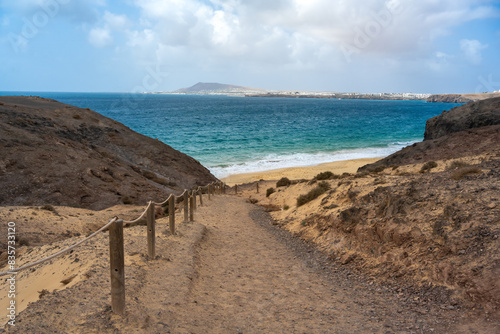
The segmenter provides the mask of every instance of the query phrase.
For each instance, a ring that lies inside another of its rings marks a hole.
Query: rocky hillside
[[[355,174],[336,175],[326,172],[318,175],[312,180],[294,180],[287,182],[260,184],[263,189],[273,187],[272,191],[255,194],[255,185],[241,186],[243,194],[272,211],[277,225],[314,244],[334,261],[381,279],[395,281],[404,286],[399,291],[420,291],[420,297],[409,302],[422,305],[438,302],[451,309],[472,307],[500,323],[500,265],[500,126],[498,122],[499,98],[455,108],[428,122],[427,130],[432,138],[404,149],[377,163],[365,166]]]
[[[479,93],[475,94],[442,94],[432,95],[428,97],[427,102],[455,103],[468,103],[496,97],[500,97],[500,93]]]
[[[416,143],[372,164],[362,167],[359,171],[368,171],[390,166],[398,166],[435,160],[458,158],[476,155],[486,152],[500,152],[500,97],[471,103],[451,109],[427,121],[423,142]]]
[[[471,129],[500,124],[500,97],[499,97],[471,103],[445,111],[442,114],[432,118],[427,121],[424,136],[424,140],[430,140],[439,138],[453,133]]]
[[[61,205],[94,209],[101,209],[117,204],[143,204],[150,200],[162,200],[168,192],[180,192],[185,188],[206,184],[215,180],[214,176],[196,160],[172,148],[157,140],[139,134],[119,123],[88,109],[83,109],[38,97],[0,96],[0,186],[3,190],[0,194],[0,205],[37,205],[46,204]]]

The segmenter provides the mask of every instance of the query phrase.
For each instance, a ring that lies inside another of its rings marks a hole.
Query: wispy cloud
[[[500,19],[500,3],[496,0],[354,0],[347,1],[315,0],[131,0],[124,2],[114,2],[102,0],[0,0],[0,6],[6,14],[0,17],[0,26],[7,24],[10,30],[18,34],[23,28],[23,18],[29,20],[47,4],[59,4],[58,14],[54,21],[71,24],[72,33],[79,37],[74,42],[93,46],[89,50],[96,56],[101,52],[103,56],[112,59],[100,58],[110,70],[119,71],[118,66],[125,66],[130,73],[143,73],[146,66],[167,68],[172,77],[187,81],[181,83],[161,82],[177,88],[194,80],[223,80],[237,76],[237,83],[256,86],[301,85],[305,87],[332,89],[352,89],[364,85],[378,89],[380,85],[372,84],[383,77],[387,84],[385,90],[404,89],[413,85],[410,80],[402,86],[403,79],[393,79],[405,76],[416,82],[429,81],[436,85],[440,84],[431,75],[444,78],[470,65],[470,77],[478,78],[475,71],[493,58],[492,54],[499,48],[497,43],[500,26],[490,27],[483,23]],[[46,35],[53,38],[52,21],[45,28]],[[0,35],[0,42],[6,38]]]
[[[478,65],[481,63],[482,59],[482,50],[487,48],[488,46],[489,45],[484,45],[479,42],[478,40],[474,40],[462,39],[460,42],[460,47],[465,56],[465,57],[470,63],[474,65]]]

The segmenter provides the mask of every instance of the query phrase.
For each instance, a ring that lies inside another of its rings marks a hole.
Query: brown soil
[[[464,131],[457,132],[435,139],[416,143],[372,164],[361,167],[358,171],[373,171],[382,166],[388,167],[401,166],[412,164],[424,163],[429,161],[433,161],[471,157],[481,155],[487,157],[494,157],[500,153],[500,125],[493,125],[484,127],[471,129]]]
[[[297,198],[313,189],[319,182],[300,182],[287,187],[282,187],[266,198],[265,189],[276,186],[275,182],[260,183],[261,193],[256,194],[254,184],[240,187],[246,197],[268,209],[281,227],[314,244],[335,262],[355,268],[366,274],[382,280],[392,280],[411,286],[424,288],[428,286],[441,287],[449,292],[452,304],[483,310],[489,314],[494,313],[496,321],[500,321],[500,283],[498,279],[500,272],[500,227],[498,218],[500,214],[498,191],[500,187],[500,155],[494,157],[488,156],[446,161],[437,161],[437,167],[426,173],[419,173],[424,164],[411,165],[370,173],[361,173],[327,181],[332,189],[305,205],[297,207]]]
[[[125,235],[127,308],[125,317],[116,316],[110,311],[109,270],[107,263],[107,237],[105,232],[71,254],[18,275],[19,284],[36,283],[37,290],[54,280],[54,275],[76,276],[70,284],[42,293],[32,292],[36,298],[18,317],[15,327],[3,327],[10,333],[140,333],[361,333],[493,333],[500,328],[497,321],[477,322],[469,309],[453,302],[445,289],[431,287],[411,289],[394,282],[385,283],[359,273],[351,267],[333,263],[323,254],[277,227],[269,215],[243,198],[225,195],[217,197],[198,210],[195,223],[180,223],[177,234],[173,236],[168,233],[166,219],[158,219],[157,248],[158,259],[146,260],[145,227],[137,226],[127,229]],[[74,242],[74,237],[45,247],[32,247],[19,261],[27,262]]]

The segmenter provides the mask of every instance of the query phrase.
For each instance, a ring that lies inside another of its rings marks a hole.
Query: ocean
[[[384,157],[406,146],[423,139],[426,120],[458,105],[446,103],[428,103],[420,101],[387,101],[283,98],[173,95],[159,94],[93,93],[0,92],[0,95],[36,95],[55,99],[61,102],[94,110],[121,123],[142,134],[157,139],[198,160],[216,176],[220,178],[235,174],[261,171],[285,167],[308,166],[328,162],[360,158]]]

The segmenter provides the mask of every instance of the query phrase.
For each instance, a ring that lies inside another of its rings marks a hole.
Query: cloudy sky
[[[0,0],[0,91],[75,91],[96,92],[169,91],[201,82],[216,82],[270,89],[365,92],[458,93],[500,90],[500,1],[476,0],[122,0]]]

